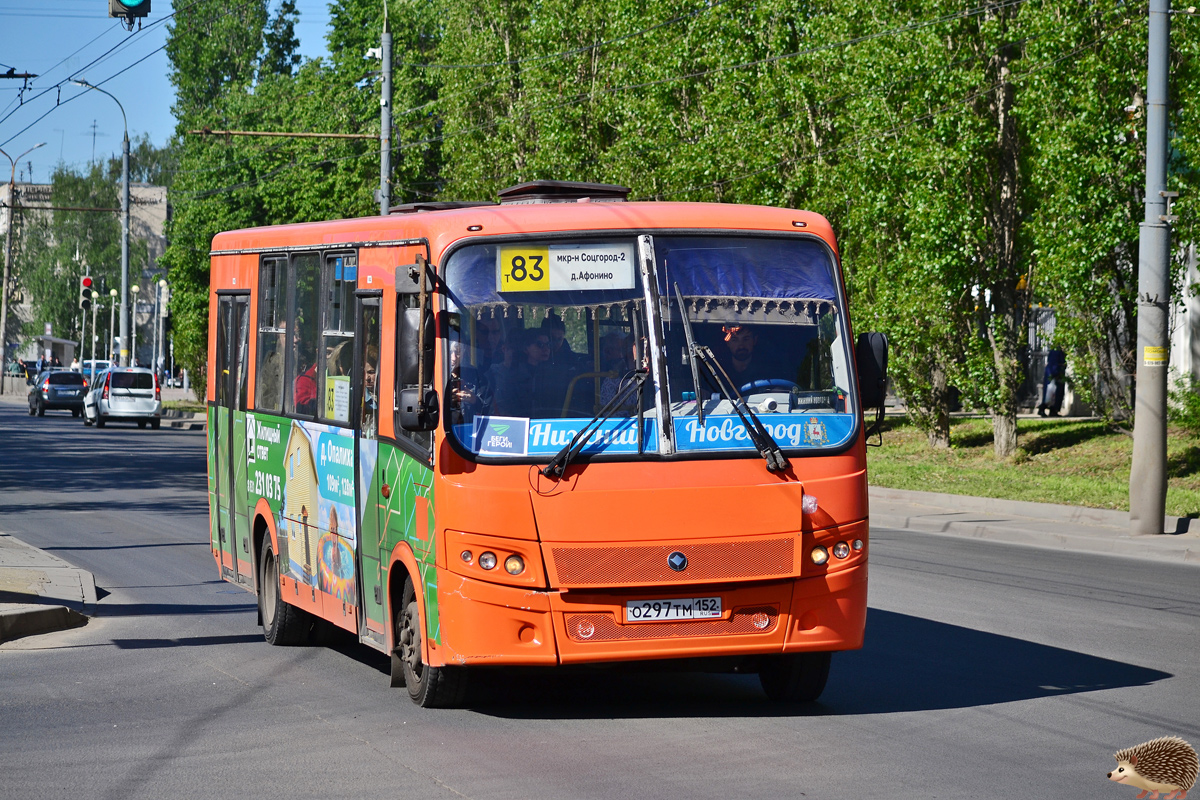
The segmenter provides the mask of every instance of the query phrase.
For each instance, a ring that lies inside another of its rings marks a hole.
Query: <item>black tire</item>
[[[45,413],[45,408],[44,403],[38,402],[36,412],[38,417],[44,417]]]
[[[78,418],[81,414],[81,411],[78,409],[71,409],[72,417]]]
[[[104,428],[106,423],[102,417],[98,416],[97,417],[95,424],[97,428]]]
[[[145,429],[147,424],[148,423],[144,420],[138,420],[137,424],[140,429]]]
[[[87,417],[86,413],[82,415],[83,417],[83,422],[85,427],[89,427],[93,424],[91,420]]]
[[[283,601],[278,574],[278,569],[269,538],[264,540],[259,571],[259,603],[265,640],[273,645],[282,646],[299,644],[306,640],[312,621],[311,615],[304,611]]]
[[[161,419],[154,419],[150,421],[150,427],[154,430],[160,429]]]
[[[760,665],[759,676],[762,687],[769,698],[777,702],[810,702],[816,700],[824,690],[829,672],[832,654],[828,652],[814,652],[764,656]]]
[[[430,667],[422,662],[422,638],[424,631],[412,579],[406,579],[400,603],[392,612],[395,648],[394,659],[398,657],[403,676],[403,681],[413,702],[424,708],[451,708],[460,706],[465,702],[467,686],[467,670],[461,667]],[[397,684],[394,676],[393,685]]]

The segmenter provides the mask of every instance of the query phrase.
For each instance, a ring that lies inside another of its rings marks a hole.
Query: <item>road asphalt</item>
[[[1200,519],[1165,517],[1162,535],[1136,536],[1129,534],[1128,513],[1100,509],[871,487],[869,491],[871,526],[878,528],[897,529],[939,535],[966,537],[1044,548],[1200,565]],[[98,601],[94,577],[59,558],[0,532],[0,642],[86,624],[89,607]],[[203,426],[203,422],[180,417],[167,424]],[[0,396],[0,402],[25,402],[24,397]]]

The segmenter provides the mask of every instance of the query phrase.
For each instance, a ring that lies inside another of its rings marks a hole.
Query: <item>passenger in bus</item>
[[[518,417],[560,417],[565,396],[565,385],[558,374],[547,367],[551,344],[549,336],[539,328],[518,330],[515,337],[517,347],[506,347],[504,361],[491,366],[488,376],[494,391],[494,414]]]
[[[477,320],[474,327],[473,356],[473,366],[482,373],[486,373],[494,363],[503,362],[506,342],[505,332],[502,320],[489,317]]]
[[[555,312],[550,312],[542,321],[540,330],[549,337],[550,345],[549,357],[547,363],[562,368],[578,371],[583,367],[584,356],[574,352],[565,337],[566,333],[565,323],[560,315]]]
[[[462,364],[463,346],[461,342],[452,342],[449,349],[450,359],[449,379],[447,387],[453,424],[468,421],[475,416],[489,414],[493,399],[490,383],[486,372],[482,372],[476,367]]]
[[[260,407],[277,411],[282,401],[282,380],[283,368],[282,337],[264,336],[261,340],[261,360],[257,374],[258,398],[257,403]]]
[[[306,342],[301,340],[296,342],[296,353],[297,375],[293,387],[293,406],[296,413],[301,414],[313,414],[315,410],[317,394],[316,383],[316,364],[312,349]]]
[[[350,374],[352,354],[352,340],[346,340],[334,346],[327,348],[326,369],[328,375],[337,376],[345,376]]]
[[[603,408],[619,391],[625,381],[629,380],[635,367],[636,354],[632,342],[624,333],[615,332],[607,334],[601,338],[601,367],[610,374],[601,383],[599,395],[599,407]],[[636,396],[630,396],[613,411],[617,414],[636,412]]]
[[[378,430],[378,346],[369,343],[364,349],[363,360],[363,370],[364,385],[361,420],[362,436],[366,438],[375,438]]]

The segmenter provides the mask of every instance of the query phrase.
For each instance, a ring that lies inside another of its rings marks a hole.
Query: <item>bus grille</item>
[[[684,545],[551,547],[551,552],[556,585],[568,587],[613,586],[665,583],[695,583],[717,580],[739,580],[789,576],[794,570],[795,536],[765,539],[743,539],[719,542],[703,542]],[[688,558],[688,566],[684,572],[673,571],[668,565],[668,557],[677,550]]]
[[[777,606],[756,606],[736,609],[729,619],[705,621],[694,621],[618,624],[610,612],[566,614],[565,620],[568,636],[575,642],[601,642],[749,634],[768,634],[776,629],[779,617]]]

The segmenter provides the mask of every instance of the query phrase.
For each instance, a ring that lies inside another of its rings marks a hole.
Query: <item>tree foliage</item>
[[[1123,5],[1010,0],[975,5],[939,0],[894,0],[886,8],[845,0],[476,0],[389,0],[386,15],[394,39],[393,198],[490,199],[501,187],[540,178],[623,183],[642,199],[717,201],[805,207],[829,216],[839,235],[856,326],[890,333],[895,384],[933,445],[949,445],[948,411],[956,388],[967,405],[992,411],[997,456],[1015,452],[1016,414],[1031,307],[1053,304],[1059,321],[1053,337],[1075,365],[1077,391],[1109,417],[1127,414],[1135,326],[1136,252],[1144,157],[1140,106],[1145,79],[1146,8]],[[295,7],[286,0],[272,16],[264,0],[233,9],[203,0],[178,15],[169,48],[177,97],[179,167],[172,196],[176,211],[168,259],[189,342],[184,349],[196,372],[204,359],[208,242],[219,229],[375,213],[379,145],[363,141],[195,137],[185,132],[200,128],[379,133],[377,62],[365,57],[383,32],[383,0],[332,2],[327,58],[297,65],[294,54]],[[1198,33],[1179,25],[1173,32],[1173,184],[1192,187],[1200,121],[1195,96]],[[1185,192],[1178,235],[1197,234],[1188,211],[1196,201]]]

